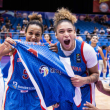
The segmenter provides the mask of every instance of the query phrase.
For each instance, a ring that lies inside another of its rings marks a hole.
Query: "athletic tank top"
[[[30,80],[30,79],[23,65],[22,64],[22,63],[18,55],[17,50],[15,50],[15,51],[11,57],[10,59],[11,61],[10,60],[10,65],[8,73],[8,86],[14,89],[23,90],[35,90],[35,89],[31,81]]]
[[[72,68],[75,74],[75,75],[86,76],[87,76],[86,72],[87,74],[86,67],[86,62],[83,54],[83,50],[84,42],[77,40],[76,41],[76,47],[72,54],[69,56],[67,57],[70,57],[71,65]],[[61,49],[59,41],[57,45],[58,47],[58,55],[60,55],[62,57],[66,57]]]

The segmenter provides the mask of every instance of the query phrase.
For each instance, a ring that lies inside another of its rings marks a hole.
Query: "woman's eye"
[[[36,34],[37,37],[41,35],[40,34]]]
[[[30,35],[32,35],[32,32],[29,32]]]
[[[63,33],[65,31],[61,31],[58,33]]]
[[[72,30],[68,30],[68,32],[72,32]]]

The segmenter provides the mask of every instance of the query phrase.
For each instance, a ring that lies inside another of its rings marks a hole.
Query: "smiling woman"
[[[3,109],[8,110],[17,110],[15,109],[24,110],[22,109],[29,110],[35,109],[38,110],[42,110],[41,106],[40,105],[40,101],[35,89],[30,79],[27,75],[27,72],[22,63],[20,63],[19,57],[16,49],[12,47],[12,44],[15,44],[16,46],[16,42],[12,39],[8,37],[8,38],[5,39],[4,43],[0,45],[0,49],[2,45],[3,47],[4,45],[4,49],[1,53],[0,51],[0,57],[11,52],[13,54],[10,57],[10,67],[7,79],[7,84],[5,94],[4,96]],[[25,31],[26,39],[27,42],[35,42],[40,43],[40,40],[42,36],[43,32],[42,16],[35,13],[29,16],[30,20],[30,22],[28,23]],[[13,67],[15,68],[10,68]]]
[[[93,35],[91,39],[91,46],[93,47],[96,53],[97,59],[98,62],[101,62],[99,63],[99,76],[100,76],[102,70],[102,67],[103,67],[103,77],[105,79],[106,76],[106,72],[107,72],[107,63],[105,59],[106,59],[106,51],[103,53],[103,52],[102,50],[101,47],[98,46],[97,42],[98,42],[98,40],[99,39],[97,35]],[[105,58],[104,57],[105,56]],[[100,61],[100,60],[102,60]],[[104,65],[102,66],[102,65]],[[104,54],[105,54],[105,55]],[[101,65],[100,64],[101,64]],[[100,68],[101,68],[101,69]]]

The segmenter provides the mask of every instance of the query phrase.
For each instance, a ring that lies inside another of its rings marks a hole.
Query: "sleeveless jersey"
[[[97,44],[95,48],[94,46],[95,53],[96,51],[97,60],[99,60],[99,53],[98,46]]]
[[[1,60],[0,62],[0,77],[2,77],[3,76],[1,70]]]
[[[48,48],[48,44],[41,44],[39,45],[35,43],[19,42],[17,42],[17,44],[15,47],[17,50],[14,52],[12,57],[11,58],[11,65],[14,65],[10,67],[9,71],[11,70],[13,72],[9,72],[9,73],[8,77],[10,76],[10,80],[8,84],[10,88],[13,88],[23,90],[32,90],[29,88],[33,87],[31,85],[33,84],[36,89],[37,85],[39,86],[39,89],[37,88],[36,90],[39,97],[41,101],[41,105],[42,103],[42,97],[43,97],[45,102],[46,102],[46,105],[49,106],[58,102],[61,100],[68,100],[71,102],[73,102],[73,98],[75,95],[75,87],[71,84],[70,77],[67,73],[63,64],[60,60],[59,56],[55,53],[49,50]],[[24,70],[24,66],[28,72],[28,76],[26,71],[22,73],[23,69]],[[45,109],[45,104],[43,105],[42,105]],[[31,78],[32,84],[30,81]],[[22,87],[22,89],[18,88],[21,87]],[[14,73],[12,74],[10,75],[10,73]],[[24,80],[25,78],[26,80],[26,81]],[[16,67],[16,71],[15,69]],[[71,66],[70,67],[71,69]],[[34,81],[36,82],[33,82]],[[40,92],[39,90],[40,89]],[[41,95],[42,93],[42,96]],[[78,95],[79,97],[79,94]]]
[[[71,64],[72,70],[73,70],[75,75],[78,75],[84,77],[88,76],[87,68],[86,63],[87,63],[84,57],[83,50],[84,44],[85,42],[77,40],[76,41],[76,45],[75,49],[71,55],[69,56],[68,57],[70,57]],[[84,103],[86,103],[86,101],[91,102],[94,106],[95,101],[95,97],[94,96],[95,92],[94,83],[90,83],[92,84],[86,84],[80,87],[82,96],[81,103],[79,106],[77,106],[73,103],[72,107],[71,104],[71,103],[66,102],[67,103],[69,104],[68,107],[64,106],[64,104],[62,103],[66,103],[65,102],[61,102],[60,104],[61,106],[57,109],[54,110],[64,110],[65,108],[65,107],[69,110],[73,109],[74,110],[82,110],[83,106],[84,108]],[[61,57],[66,57],[68,56],[65,56],[62,50],[61,51],[60,43],[57,43],[58,49],[58,55],[63,56]]]
[[[107,55],[107,57],[109,65],[110,65],[110,50]]]
[[[17,53],[17,50],[15,50],[15,51],[11,57],[10,60],[10,67],[9,68],[7,82],[8,80],[8,86],[14,89],[23,90],[35,90],[35,89],[31,81],[30,80],[30,79],[26,71],[26,70],[23,65]]]
[[[99,54],[98,45],[97,43],[95,47],[93,47],[96,53],[97,59],[98,61],[99,59]],[[89,44],[91,45],[91,40]]]
[[[106,50],[104,48],[102,51],[104,55],[105,58],[106,56]],[[99,60],[102,60],[102,58],[99,52]]]
[[[75,75],[86,76],[87,76],[86,73],[86,62],[83,55],[83,45],[82,41],[76,40],[76,48],[73,53],[68,57],[70,57],[71,65],[72,68],[75,74]],[[57,44],[58,48],[58,55],[63,56],[61,57],[66,57],[60,47],[60,43]]]

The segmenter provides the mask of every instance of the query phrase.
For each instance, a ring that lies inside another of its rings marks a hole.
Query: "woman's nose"
[[[68,34],[70,33],[66,32],[64,33],[65,37],[68,37],[70,35]]]

